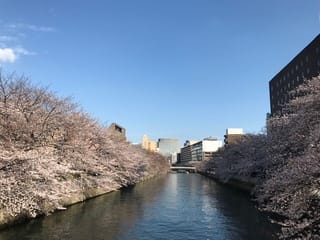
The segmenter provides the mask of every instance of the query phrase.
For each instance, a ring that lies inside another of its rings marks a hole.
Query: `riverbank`
[[[82,161],[81,169],[72,164],[66,160],[60,163],[54,155],[48,156],[48,148],[45,155],[38,150],[27,153],[25,155],[33,155],[22,159],[7,159],[7,167],[2,166],[0,172],[1,180],[1,188],[0,199],[1,203],[0,214],[0,229],[2,229],[40,216],[52,214],[54,212],[65,208],[76,203],[120,189],[129,185],[133,185],[140,182],[167,172],[168,168],[160,156],[141,151],[134,152],[138,149],[132,148],[128,143],[119,143],[119,145],[124,145],[131,154],[135,154],[144,159],[145,168],[144,171],[127,172],[125,168],[117,173],[111,172],[104,168],[108,167],[107,161],[100,162],[93,160],[87,163]],[[135,158],[130,161],[138,160]],[[4,159],[2,158],[2,164]]]
[[[112,240],[116,239],[127,240],[137,239],[141,240],[158,239],[186,240],[205,239],[223,240],[227,239],[248,240],[267,240],[276,239],[275,234],[277,230],[274,225],[269,223],[265,215],[260,213],[252,204],[246,194],[229,188],[199,174],[180,174],[176,173],[154,178],[135,185],[82,203],[71,206],[67,211],[59,212],[48,217],[35,219],[27,223],[4,230],[0,232],[0,240],[6,240],[19,239],[23,240],[34,239],[67,240],[71,239],[84,240]]]
[[[219,183],[230,187],[235,188],[244,192],[251,194],[255,186],[256,185],[252,182],[247,182],[234,178],[232,178],[225,182],[218,178],[214,173],[214,172],[209,170],[205,171],[198,169],[197,168],[197,173],[198,173],[206,177],[210,178]]]
[[[77,105],[68,98],[61,98],[44,88],[32,85],[29,80],[22,76],[10,75],[3,75],[0,70],[0,193],[0,228],[6,227],[25,220],[47,215],[72,204],[134,184],[148,178],[167,172],[169,168],[168,164],[162,156],[142,150],[140,147],[132,145],[126,141],[124,131],[102,125],[80,109]]]
[[[212,160],[203,163],[201,167],[204,173],[214,173],[214,177],[225,183],[232,183],[234,179],[247,183],[253,183],[252,193],[255,201],[260,209],[276,216],[273,220],[282,226],[281,239],[320,239],[320,174],[320,167],[319,163],[320,153],[320,78],[319,76],[305,82],[296,89],[290,93],[290,102],[283,107],[281,114],[268,117],[265,133],[244,135],[236,142],[227,145],[217,153]]]

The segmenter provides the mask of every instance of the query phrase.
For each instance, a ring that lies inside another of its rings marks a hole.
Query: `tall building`
[[[306,80],[319,75],[320,71],[320,33],[298,54],[277,74],[270,80],[269,85],[270,104],[271,112],[271,116],[277,113],[281,113],[284,104],[289,102],[289,92],[296,88]]]
[[[180,151],[180,145],[178,139],[170,138],[160,138],[158,141],[158,152],[162,155],[168,158],[168,160],[171,164],[175,164],[177,161],[177,155]]]

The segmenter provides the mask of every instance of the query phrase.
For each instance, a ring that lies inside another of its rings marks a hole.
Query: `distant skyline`
[[[150,139],[167,138],[178,138],[181,145],[188,139],[202,139],[209,136],[217,137],[222,140],[226,128],[243,128],[246,133],[260,132],[265,125],[266,113],[270,112],[268,82],[275,75],[320,32],[320,2],[315,0],[303,1],[299,0],[261,1],[164,0],[160,1],[139,0],[73,1],[50,1],[32,0],[28,1],[0,0],[0,64],[3,71],[26,75],[36,84],[49,87],[60,96],[71,96],[81,105],[83,109],[104,124],[118,123],[126,128],[128,140],[139,143],[143,134],[147,134]]]

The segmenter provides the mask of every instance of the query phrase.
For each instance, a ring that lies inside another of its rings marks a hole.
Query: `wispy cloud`
[[[0,63],[13,63],[24,56],[30,56],[37,55],[37,52],[29,50],[25,48],[23,42],[27,39],[30,32],[40,32],[44,33],[49,32],[57,32],[53,27],[36,25],[18,22],[19,23],[6,23],[0,19],[0,27],[1,31],[0,38]]]
[[[6,42],[10,42],[18,40],[17,39],[17,37],[10,36],[6,35],[0,35],[0,41]]]
[[[14,50],[15,54],[19,56],[24,55],[30,55],[28,56],[33,55],[37,55],[37,53],[32,51],[30,51],[22,47],[18,47],[14,48]]]
[[[14,52],[13,49],[9,48],[0,48],[0,62],[9,62],[13,63],[17,58],[17,56]]]
[[[24,29],[39,32],[53,32],[57,31],[52,27],[44,26],[40,26],[29,24],[21,23],[18,23],[14,24],[9,24],[8,23],[7,28],[12,29]]]

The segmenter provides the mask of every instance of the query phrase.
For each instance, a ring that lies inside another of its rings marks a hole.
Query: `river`
[[[276,239],[275,234],[276,229],[274,225],[270,224],[264,216],[256,210],[246,194],[219,184],[212,180],[197,174],[169,174],[165,177],[155,179],[81,203],[71,206],[68,210],[56,213],[46,217],[35,219],[25,224],[18,225],[8,229],[0,231],[0,240],[107,240],[111,239],[128,240],[149,240],[153,239],[174,240],[205,240],[209,239],[220,240],[253,240]]]

